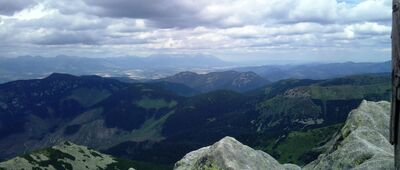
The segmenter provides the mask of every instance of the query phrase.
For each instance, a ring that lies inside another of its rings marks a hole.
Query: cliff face
[[[388,140],[389,136],[390,102],[371,102],[363,101],[360,106],[349,114],[346,122],[341,131],[328,142],[325,147],[328,147],[327,152],[321,155],[314,161],[302,168],[307,170],[316,169],[394,169],[394,162],[393,147]],[[254,150],[230,137],[226,137],[213,145],[191,152],[175,164],[175,170],[191,169],[195,170],[212,169],[229,169],[233,170],[246,169],[301,169],[300,167],[290,164],[281,164],[268,154],[261,151]]]
[[[304,169],[375,169],[394,169],[394,148],[389,142],[390,102],[371,102],[363,101],[359,107],[351,112],[350,113],[344,126],[336,137],[332,140],[328,150],[325,154],[321,154],[318,159],[305,166]]]

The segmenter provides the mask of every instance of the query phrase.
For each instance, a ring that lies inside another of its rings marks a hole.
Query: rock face
[[[233,138],[231,137],[226,137],[211,146],[205,147],[195,151],[188,153],[182,160],[178,161],[175,165],[175,170],[204,170],[208,169],[217,170],[263,170],[267,169],[271,170],[294,169],[301,169],[298,166],[289,164],[282,165],[268,154],[258,150],[255,150],[247,146],[242,144]]]
[[[12,170],[23,169],[46,169],[50,170],[55,169],[106,169],[120,169],[119,166],[118,160],[108,155],[106,155],[83,146],[76,145],[67,141],[62,144],[49,148],[41,150],[36,151],[29,155],[19,156],[7,161],[0,163],[0,169],[8,169]]]
[[[301,169],[308,170],[350,169],[374,170],[381,169],[394,169],[394,148],[389,142],[390,102],[373,102],[363,101],[358,108],[350,112],[346,122],[341,131],[328,142],[324,147],[328,148],[326,152],[318,157],[318,159],[310,163]],[[211,146],[205,147],[189,153],[181,160],[175,164],[175,170],[194,170],[217,169],[241,170],[250,169],[254,170],[263,169],[300,169],[300,167],[292,164],[281,164],[268,154],[261,151],[254,150],[230,137],[225,138]]]
[[[350,113],[346,122],[340,133],[332,140],[328,150],[325,154],[321,154],[318,159],[305,166],[304,169],[361,169],[369,169],[373,170],[380,169],[394,169],[394,147],[388,142],[389,134],[390,106],[390,102],[371,102],[363,101],[359,107],[351,112]]]

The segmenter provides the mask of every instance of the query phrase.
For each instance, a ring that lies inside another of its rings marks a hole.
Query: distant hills
[[[253,72],[247,72],[225,71],[220,72],[212,72],[205,74],[199,74],[192,72],[183,72],[164,78],[160,79],[156,81],[162,81],[183,84],[198,91],[203,92],[207,92],[215,90],[222,90],[222,89],[235,91],[242,92],[260,87],[270,83],[269,81],[261,77]]]
[[[0,58],[0,83],[16,80],[42,78],[47,76],[54,72],[65,73],[77,75],[99,75],[105,77],[118,77],[122,80],[127,78],[139,80],[154,79],[158,79],[172,76],[181,72],[189,71],[203,74],[213,72],[224,72],[233,70],[239,72],[254,72],[264,79],[274,82],[280,80],[292,78],[299,79],[326,79],[351,75],[370,73],[382,73],[391,71],[390,62],[366,63],[356,63],[352,62],[323,64],[319,63],[312,64],[290,65],[267,65],[261,66],[241,67],[239,63],[233,63],[224,61],[212,56],[197,54],[199,55],[154,55],[146,57],[138,57],[132,56],[108,58],[91,58],[67,56],[62,55],[55,57],[25,56],[14,58]]]
[[[230,90],[238,92],[243,92],[255,89],[271,83],[271,82],[263,78],[252,72],[223,71],[217,72],[211,72],[203,74],[199,74],[194,72],[187,71],[181,72],[174,75],[163,78],[152,80],[137,80],[131,79],[124,77],[110,77],[110,79],[118,80],[122,82],[129,83],[139,83],[139,82],[152,84],[172,91],[180,95],[187,96],[191,96],[202,93],[218,90]]]
[[[318,147],[339,129],[346,119],[348,113],[360,104],[363,99],[375,101],[390,99],[391,90],[390,83],[390,74],[368,74],[324,80],[291,79],[274,82],[246,92],[240,93],[229,90],[218,90],[185,97],[175,90],[185,85],[169,82],[127,83],[122,81],[96,76],[74,76],[66,74],[52,74],[44,79],[22,80],[0,84],[0,158],[5,159],[27,152],[59,144],[66,141],[90,147],[111,155],[154,164],[172,164],[188,152],[213,143],[225,136],[232,136],[247,145],[258,148],[270,154],[282,162],[290,162],[303,165],[313,160],[323,150],[315,151],[311,149]],[[293,147],[298,140],[307,141],[307,145],[300,147]],[[287,147],[294,148],[290,153],[285,151]]]
[[[56,57],[24,56],[13,58],[0,58],[0,82],[5,82],[14,80],[39,78],[47,76],[54,72],[66,73],[78,75],[95,75],[121,77],[128,77],[138,79],[150,79],[163,77],[177,73],[184,70],[208,70],[226,66],[231,64],[212,56],[200,55],[154,55],[147,57],[135,57],[135,56],[103,58],[91,58],[68,56],[61,55]]]
[[[270,65],[238,68],[234,70],[241,71],[252,71],[267,79],[271,81],[275,81],[292,78],[297,79],[326,79],[345,76],[352,75],[370,73],[384,73],[391,72],[391,61],[386,62],[370,63],[363,63],[347,62],[343,63],[313,64],[291,65]]]

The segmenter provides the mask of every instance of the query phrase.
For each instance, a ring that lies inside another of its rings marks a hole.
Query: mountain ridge
[[[303,79],[327,79],[344,76],[369,73],[390,72],[390,62],[364,63],[349,62],[343,63],[330,63],[287,65],[242,66],[237,64],[221,60],[215,57],[207,55],[183,55],[163,54],[146,57],[125,56],[123,57],[97,58],[66,56],[61,55],[56,57],[51,57],[29,56],[13,58],[0,58],[0,82],[6,82],[15,80],[40,78],[48,76],[51,72],[63,72],[76,75],[100,75],[106,77],[126,77],[143,80],[150,79],[158,79],[173,75],[186,70],[187,71],[202,73],[231,70],[242,72],[252,71],[264,78],[274,82],[280,80],[292,78]]]
[[[242,92],[254,89],[270,83],[269,81],[259,76],[253,72],[242,72],[230,71],[212,72],[204,74],[199,74],[192,72],[187,71],[185,72],[181,72],[172,76],[171,76],[157,80],[158,81],[163,81],[184,84],[187,86],[202,92],[206,92],[223,89],[232,90]]]
[[[237,68],[234,70],[241,71],[252,71],[274,82],[279,80],[295,78],[293,79],[313,79],[315,80],[336,78],[338,77],[370,73],[387,73],[391,72],[391,61],[386,61],[384,62],[378,62],[374,63],[370,62],[362,62],[358,63],[354,62],[336,63],[318,64],[312,64],[290,65],[271,65],[248,67]]]

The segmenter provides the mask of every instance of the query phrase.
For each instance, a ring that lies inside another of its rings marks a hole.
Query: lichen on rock
[[[255,150],[247,146],[242,144],[233,138],[231,137],[226,137],[211,146],[205,147],[195,151],[188,153],[182,160],[178,161],[175,165],[175,170],[263,170],[268,169],[272,170],[293,169],[300,169],[300,167],[295,165],[288,164],[282,165],[272,157],[266,153],[258,150]]]
[[[373,102],[363,101],[360,106],[349,114],[346,122],[340,133],[332,140],[334,140],[326,153],[320,155],[318,159],[305,166],[303,169],[307,170],[312,169],[369,169],[373,170],[380,169],[394,169],[394,148],[389,142],[390,103],[388,102]]]

